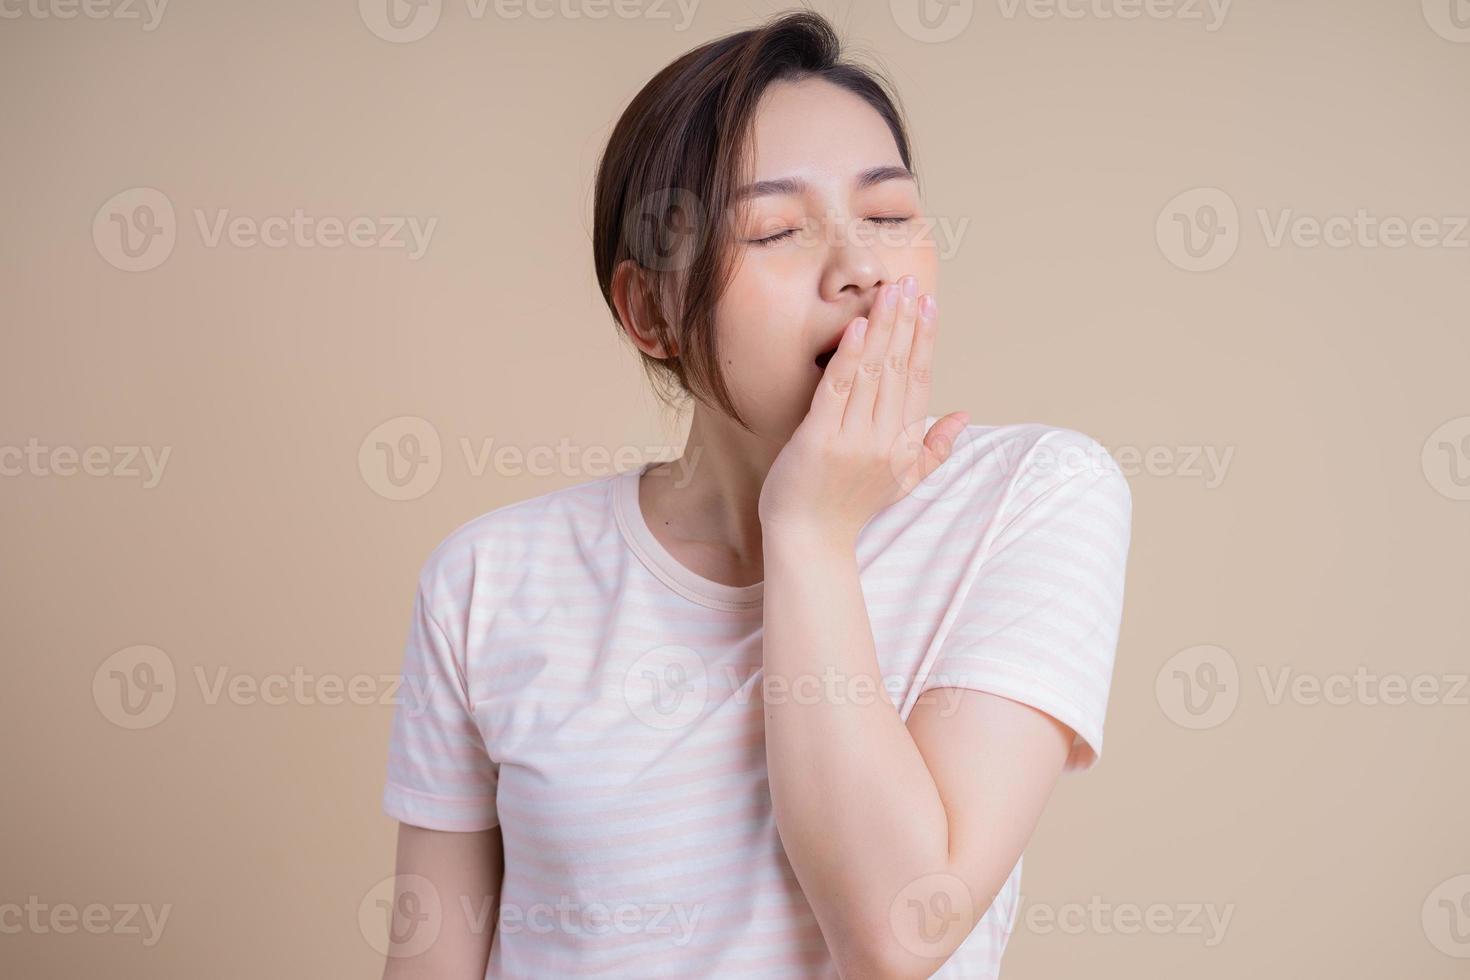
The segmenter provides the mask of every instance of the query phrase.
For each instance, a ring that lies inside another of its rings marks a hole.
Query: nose
[[[844,297],[852,297],[847,301],[857,300],[863,307],[862,313],[871,305],[879,290],[893,278],[873,248],[859,242],[841,242],[833,245],[828,266],[824,273],[823,298],[833,302],[841,302]]]

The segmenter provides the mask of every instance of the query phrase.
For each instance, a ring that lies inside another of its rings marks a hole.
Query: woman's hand
[[[918,299],[916,277],[906,275],[899,284],[886,285],[878,294],[868,318],[858,317],[849,324],[817,387],[808,413],[773,463],[762,488],[757,509],[765,532],[831,535],[854,541],[859,531],[875,513],[904,497],[949,457],[954,442],[969,420],[963,411],[943,416],[925,434],[937,323],[937,308],[931,294]]]

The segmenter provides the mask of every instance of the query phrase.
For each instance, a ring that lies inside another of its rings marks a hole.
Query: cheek
[[[719,333],[725,370],[739,373],[758,387],[760,374],[792,360],[792,353],[801,347],[803,306],[797,298],[793,277],[764,276],[742,270],[722,296],[716,316],[716,328]]]
[[[935,231],[925,225],[921,225],[912,242],[907,246],[905,256],[905,268],[913,271],[920,279],[921,288],[933,292],[938,286],[939,256],[939,244],[935,238]]]

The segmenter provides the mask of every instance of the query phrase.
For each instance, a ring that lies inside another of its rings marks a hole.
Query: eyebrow
[[[746,185],[735,192],[734,201],[740,201],[754,197],[773,195],[799,195],[809,188],[807,182],[799,178],[789,177],[759,181]],[[905,166],[884,165],[870,168],[859,173],[854,180],[854,189],[859,191],[883,182],[897,179],[913,181],[917,187],[917,176]]]

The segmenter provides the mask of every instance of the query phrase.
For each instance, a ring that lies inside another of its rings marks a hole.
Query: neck
[[[696,403],[684,452],[678,459],[650,467],[641,482],[641,498],[646,522],[663,543],[710,579],[743,586],[763,578],[762,534],[758,513],[759,496],[766,476],[782,445],[754,434]]]

